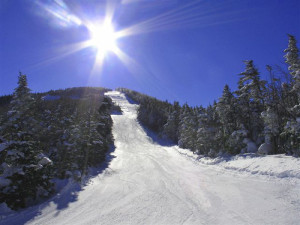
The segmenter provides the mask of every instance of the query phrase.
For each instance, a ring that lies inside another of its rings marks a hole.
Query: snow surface
[[[258,149],[258,153],[261,154],[267,155],[268,154],[272,152],[273,148],[272,149],[272,144],[268,143],[263,143]]]
[[[151,139],[137,121],[136,116],[137,105],[129,103],[123,94],[116,92],[107,93],[122,108],[122,115],[113,115],[113,132],[116,148],[111,154],[111,161],[106,169],[92,178],[88,184],[81,188],[75,183],[69,183],[54,197],[41,205],[32,207],[17,213],[8,215],[0,221],[0,224],[61,224],[144,224],[198,224],[299,224],[300,218],[300,180],[297,173],[300,169],[299,160],[281,155],[277,156],[256,157],[252,154],[247,154],[226,160],[220,158],[214,160],[195,156],[189,151],[181,149],[176,146],[163,146]],[[280,171],[286,171],[287,178],[279,178]],[[260,172],[252,174],[251,171],[268,171],[267,176]]]
[[[247,138],[246,137],[243,141],[243,143],[245,143],[247,145],[245,149],[247,153],[253,153],[257,152],[258,149],[255,143],[249,139]]]
[[[232,170],[232,172],[236,172],[240,175],[247,175],[252,174],[268,176],[263,178],[270,179],[285,178],[284,181],[288,180],[292,183],[300,183],[300,158],[296,158],[292,156],[288,156],[283,154],[275,155],[270,155],[262,156],[255,154],[243,154],[235,156],[229,157],[222,157],[212,158],[201,156],[195,154],[189,150],[176,147],[174,147],[179,153],[191,159],[197,163],[204,165],[208,165],[215,166],[215,169],[220,170],[224,169],[228,170]],[[283,181],[282,179],[279,181]]]

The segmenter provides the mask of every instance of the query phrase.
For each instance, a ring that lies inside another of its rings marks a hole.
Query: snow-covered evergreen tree
[[[300,61],[298,53],[299,53],[296,40],[294,36],[290,35],[289,36],[289,41],[288,48],[283,51],[287,54],[283,57],[287,60],[284,61],[290,66],[288,68],[292,76],[292,92],[295,93],[298,98],[298,100],[299,101],[295,102],[295,105],[299,104],[300,100]]]
[[[194,109],[190,107],[186,104],[185,103],[181,109],[180,115],[180,119],[178,131],[179,136],[178,141],[178,145],[183,148],[188,148],[195,152],[196,148],[196,138],[198,126],[197,118],[195,109]]]
[[[293,154],[300,155],[300,61],[298,53],[299,52],[296,41],[295,37],[289,34],[289,39],[288,48],[283,51],[286,52],[285,59],[287,60],[285,61],[289,66],[288,68],[292,76],[291,93],[293,95],[295,95],[295,99],[290,109],[289,108],[290,114],[290,118],[287,122],[281,135],[287,140],[287,146],[288,151],[292,152]]]
[[[228,153],[233,155],[241,153],[246,147],[246,145],[245,141],[246,141],[248,136],[248,132],[243,125],[239,125],[235,131],[231,133],[231,134],[227,140],[226,142],[227,150]]]
[[[190,113],[190,109],[188,105],[186,104],[184,104],[181,110],[180,115],[179,132],[179,138],[178,143],[179,147],[184,148],[189,148],[187,147],[188,139],[188,131],[189,127]]]
[[[235,102],[235,98],[233,94],[231,92],[228,85],[225,85],[222,96],[219,99],[216,110],[219,116],[220,121],[221,125],[220,140],[220,144],[223,149],[223,150],[228,151],[229,146],[227,144],[228,139],[232,133],[236,128],[236,112],[235,108],[236,106]]]
[[[265,98],[265,102],[266,108],[261,114],[261,116],[264,122],[264,129],[263,134],[265,138],[264,142],[259,149],[259,152],[265,154],[277,153],[282,152],[282,141],[280,138],[280,134],[283,129],[282,123],[285,118],[286,111],[287,112],[285,99],[283,102],[283,92],[282,85],[280,79],[276,78],[274,74],[272,66],[267,65],[266,67],[269,73],[270,81],[267,86],[267,93]]]
[[[179,130],[178,132],[179,127],[180,107],[179,102],[174,102],[174,103],[168,114],[168,117],[167,122],[164,126],[163,134],[172,140],[177,143],[178,142]]]
[[[276,151],[278,144],[277,138],[275,137],[278,137],[280,129],[279,124],[279,120],[278,115],[272,108],[268,107],[268,108],[266,111],[262,112],[262,117],[264,121],[264,128],[265,144],[271,145],[269,149],[273,149],[273,152]],[[272,152],[268,152],[269,155]]]
[[[53,163],[46,156],[42,154],[42,150],[39,142],[35,137],[37,130],[38,122],[35,117],[33,106],[34,102],[27,84],[27,76],[20,73],[18,80],[18,87],[15,89],[6,120],[1,129],[2,133],[3,141],[1,145],[0,158],[0,173],[2,174],[1,179],[6,182],[1,182],[0,193],[1,193],[0,202],[4,202],[10,207],[14,209],[24,207],[29,203],[33,201],[38,197],[44,196],[48,196],[52,190],[52,186],[50,182],[51,175],[47,167]]]
[[[258,144],[262,142],[260,135],[263,129],[263,122],[261,118],[261,113],[264,109],[265,84],[266,82],[260,79],[259,73],[257,69],[254,65],[252,60],[247,60],[249,61],[245,61],[246,67],[245,71],[239,74],[241,75],[238,84],[238,89],[236,92],[237,96],[238,116],[240,126],[243,126],[249,133],[249,138]]]
[[[290,66],[288,68],[295,81],[300,79],[299,74],[300,67],[299,54],[298,56],[299,50],[297,46],[297,42],[294,36],[293,35],[289,35],[288,34],[289,38],[288,48],[283,51],[287,54],[283,57],[287,60],[284,61]],[[299,88],[298,86],[297,89]]]
[[[221,150],[220,147],[220,136],[218,132],[220,124],[219,125],[219,120],[218,115],[216,110],[217,106],[216,102],[214,102],[214,105],[209,105],[206,109],[202,110],[199,111],[198,118],[198,122],[199,124],[196,137],[197,137],[197,144],[196,142],[197,149],[199,154],[202,154],[207,155],[211,157],[215,157],[219,152]]]

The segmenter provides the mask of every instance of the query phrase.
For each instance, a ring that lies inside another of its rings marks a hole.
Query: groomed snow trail
[[[131,104],[127,101],[124,95],[118,92],[109,92],[108,95],[123,109],[123,115],[112,115],[114,121],[113,132],[116,148],[112,154],[116,156],[105,171],[96,177],[92,178],[91,182],[79,193],[78,200],[70,203],[68,207],[58,210],[54,202],[49,201],[40,211],[40,213],[25,224],[60,224],[102,224],[161,224],[165,225],[186,224],[273,224],[299,224],[300,218],[300,192],[299,183],[293,183],[282,180],[272,180],[253,175],[243,176],[224,170],[218,170],[211,166],[200,165],[181,155],[172,147],[165,147],[155,143],[147,135],[136,119],[136,111],[137,105]],[[14,218],[6,218],[10,220],[8,224],[14,224]],[[28,214],[30,210],[25,210],[20,216]]]

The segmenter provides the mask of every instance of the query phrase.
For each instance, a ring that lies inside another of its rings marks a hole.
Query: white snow
[[[252,174],[261,175],[267,175],[266,179],[275,178],[285,178],[285,180],[289,180],[292,182],[300,182],[300,158],[296,158],[292,156],[287,156],[282,154],[276,155],[270,155],[262,156],[255,154],[251,153],[228,157],[223,156],[215,158],[210,158],[195,154],[189,150],[176,147],[175,148],[178,152],[186,157],[199,164],[206,165],[214,166],[214,168],[218,170],[229,169],[236,172],[240,175],[248,175]],[[241,172],[246,172],[242,174]]]
[[[249,139],[247,138],[246,137],[243,141],[244,144],[245,142],[246,146],[245,151],[248,153],[253,153],[257,152],[257,147],[255,143]]]
[[[136,116],[137,105],[131,104],[127,101],[124,95],[117,92],[111,92],[107,94],[122,108],[123,115],[113,115],[113,132],[116,148],[112,155],[112,160],[104,171],[91,179],[89,183],[80,190],[76,184],[69,183],[61,190],[59,194],[43,204],[12,214],[1,220],[0,224],[88,224],[161,224],[165,225],[172,224],[273,224],[299,224],[300,218],[300,185],[299,174],[300,168],[299,159],[281,155],[275,156],[257,157],[253,154],[246,154],[224,160],[224,158],[211,159],[195,156],[190,151],[181,149],[176,146],[164,146],[154,143],[137,121]],[[286,178],[279,178],[279,174]],[[271,175],[275,179],[269,179]]]
[[[37,163],[43,166],[50,164],[52,164],[52,162],[48,157],[44,157]]]
[[[261,154],[267,155],[267,154],[271,153],[273,149],[272,150],[272,145],[269,143],[265,143],[261,144],[261,145],[258,150],[258,153]]]
[[[233,160],[226,162],[223,166],[228,169],[236,170],[241,171],[245,171],[253,174],[266,175],[275,177],[280,178],[286,178],[292,180],[292,178],[297,178],[300,182],[300,162],[299,158],[295,158],[291,156],[279,155],[270,155],[263,157],[256,157],[251,155],[247,156],[246,154],[241,156],[236,156]]]

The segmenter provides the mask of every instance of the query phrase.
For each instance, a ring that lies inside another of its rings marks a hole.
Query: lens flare
[[[91,46],[96,48],[98,52],[100,52],[104,54],[109,51],[113,51],[117,48],[116,41],[117,37],[116,37],[114,29],[111,23],[107,22],[104,23],[99,25],[93,25],[89,27],[90,37],[91,35],[90,44]]]
[[[91,74],[98,74],[101,72],[105,58],[107,58],[109,52],[117,56],[120,60],[128,69],[132,73],[140,74],[141,68],[135,60],[121,49],[117,46],[117,41],[122,38],[145,33],[179,29],[184,29],[194,27],[198,28],[233,22],[241,18],[242,11],[235,11],[231,9],[230,4],[221,1],[215,4],[211,4],[210,1],[196,0],[187,1],[185,4],[178,4],[178,7],[173,7],[169,10],[158,14],[121,29],[115,30],[113,24],[115,14],[117,10],[125,5],[138,4],[140,0],[106,0],[102,1],[98,9],[102,9],[103,15],[101,21],[91,18],[81,11],[81,7],[74,7],[74,4],[69,4],[64,0],[55,0],[51,1],[35,1],[40,10],[36,10],[43,17],[49,18],[49,22],[59,28],[66,29],[84,27],[88,30],[89,36],[87,40],[79,42],[74,45],[65,45],[65,51],[58,56],[51,57],[37,64],[40,65],[57,61],[64,57],[87,48],[95,49],[91,53],[95,57],[93,66],[91,70]],[[150,4],[156,5],[153,0]],[[145,7],[150,6],[145,3]]]

